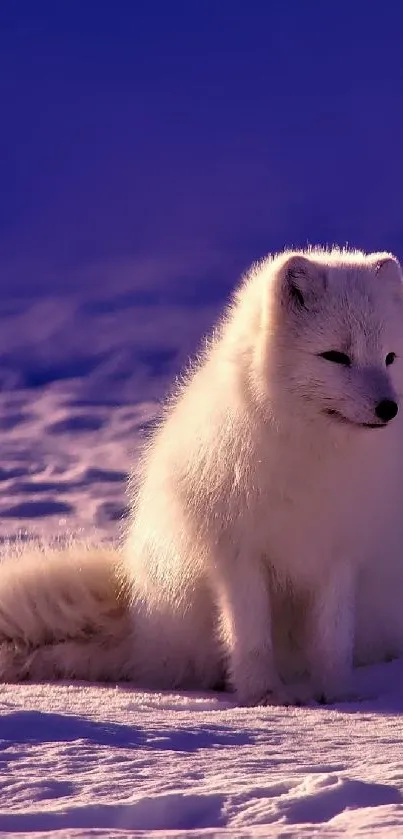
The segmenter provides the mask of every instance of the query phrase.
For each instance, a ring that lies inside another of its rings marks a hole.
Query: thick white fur
[[[160,688],[232,686],[242,703],[284,703],[319,696],[328,701],[347,694],[353,660],[364,663],[403,653],[403,615],[399,604],[402,581],[403,408],[387,426],[376,428],[375,406],[381,399],[403,400],[403,298],[401,269],[392,255],[317,249],[299,253],[286,252],[256,265],[240,287],[204,353],[187,376],[144,453],[138,490],[133,495],[133,513],[124,551],[111,557],[104,551],[83,551],[77,545],[60,554],[27,548],[19,559],[7,560],[0,570],[0,679],[69,677],[131,680],[138,685]],[[350,368],[322,358],[320,354],[332,350],[350,355]],[[384,365],[387,353],[398,356],[390,368]]]
[[[3,681],[17,681],[27,678],[39,680],[57,678],[73,678],[99,680],[123,680],[131,677],[130,665],[131,631],[125,600],[125,593],[118,583],[116,569],[116,551],[102,546],[92,547],[86,544],[72,543],[59,547],[29,543],[7,553],[0,568],[0,676]]]

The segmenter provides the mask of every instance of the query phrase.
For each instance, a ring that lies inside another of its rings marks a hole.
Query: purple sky
[[[221,294],[236,278],[228,272],[241,270],[251,259],[284,245],[333,240],[371,248],[390,248],[403,255],[403,69],[402,50],[403,6],[397,3],[339,2],[316,0],[219,0],[134,0],[4,1],[0,6],[0,266],[3,289],[45,288],[50,279],[60,291],[79,284],[84,276],[97,278],[98,266],[139,264],[155,266],[138,284],[166,283],[166,293],[191,280],[201,296]],[[220,280],[218,265],[226,266]]]

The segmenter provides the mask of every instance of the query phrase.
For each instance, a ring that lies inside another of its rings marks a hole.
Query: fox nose
[[[388,399],[383,399],[376,405],[375,412],[376,416],[381,420],[386,423],[395,418],[398,412],[398,406],[396,402],[392,400]]]

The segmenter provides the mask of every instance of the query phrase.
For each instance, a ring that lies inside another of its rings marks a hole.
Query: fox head
[[[285,410],[298,417],[303,413],[331,424],[363,430],[382,429],[393,423],[400,409],[403,415],[403,285],[401,268],[397,259],[389,254],[365,254],[358,252],[313,250],[305,252],[284,254],[274,259],[263,273],[265,277],[263,329],[264,347],[261,357],[269,397],[282,400],[281,417]]]

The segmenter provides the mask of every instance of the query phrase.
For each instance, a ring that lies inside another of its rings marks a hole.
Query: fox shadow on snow
[[[95,745],[110,746],[124,748],[143,748],[153,750],[166,750],[184,752],[194,752],[201,749],[254,744],[249,735],[244,732],[236,732],[223,726],[202,724],[192,727],[188,726],[170,730],[165,728],[157,729],[148,727],[146,731],[140,728],[123,724],[93,721],[88,719],[63,714],[38,711],[17,711],[0,716],[0,752],[16,743],[53,743],[69,741],[84,740]]]

